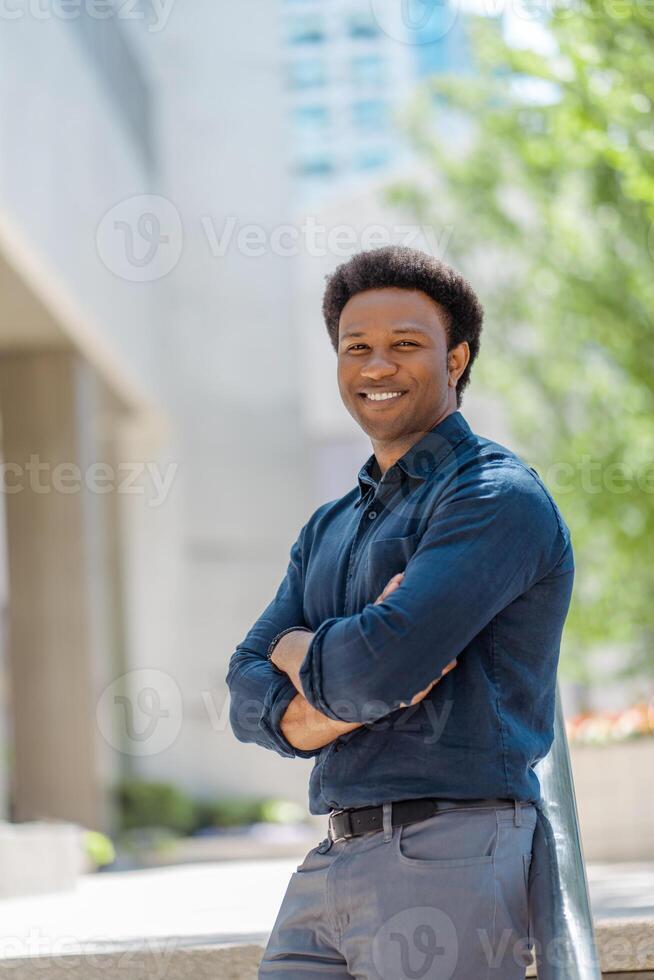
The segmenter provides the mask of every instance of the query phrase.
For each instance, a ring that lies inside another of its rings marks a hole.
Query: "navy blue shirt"
[[[309,812],[320,815],[336,807],[360,806],[414,797],[540,799],[540,785],[532,767],[547,754],[553,739],[556,675],[562,633],[573,586],[574,562],[569,530],[540,475],[511,450],[473,432],[460,411],[453,412],[427,432],[382,476],[373,453],[359,470],[357,486],[342,497],[319,506],[292,544],[287,572],[275,596],[231,656],[227,678],[231,696],[230,723],[238,740],[256,743],[287,757],[314,757],[309,789]],[[299,671],[306,699],[329,718],[366,723],[317,750],[296,750],[284,737],[279,724],[296,691],[289,677],[265,659],[269,642],[280,631],[295,624],[316,631]],[[400,586],[380,604],[374,604],[392,574],[405,572]],[[455,657],[459,663],[413,706],[411,697],[425,689]]]

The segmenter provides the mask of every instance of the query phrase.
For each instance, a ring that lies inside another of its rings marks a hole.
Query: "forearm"
[[[280,727],[285,737],[295,748],[305,751],[317,749],[331,742],[340,735],[344,734],[362,726],[363,722],[347,722],[331,719],[312,706],[301,694],[297,694],[288,706],[282,719]]]
[[[235,737],[242,742],[253,742],[261,746],[275,751],[285,757],[311,757],[315,752],[303,750],[290,744],[281,730],[281,721],[288,706],[297,693],[289,678],[277,670],[260,654],[238,647],[231,659],[227,680],[230,691],[230,724]]]
[[[411,698],[380,710],[380,704],[367,702],[362,693],[361,702],[353,706],[348,696],[348,704],[341,706],[351,715],[345,718],[327,713],[322,704],[316,704],[308,697],[300,680],[300,670],[316,633],[309,631],[290,630],[277,640],[270,660],[277,669],[286,674],[302,699],[299,706],[295,704],[287,722],[304,749],[307,737],[313,748],[323,746],[345,731],[349,731],[373,720],[381,714],[385,714],[398,707],[406,707],[425,696],[426,690],[412,692]],[[401,573],[393,578],[398,581],[389,583],[375,605],[397,588],[402,577]],[[296,744],[284,728],[285,717],[280,719],[280,728],[286,739],[292,744]],[[359,692],[351,682],[347,685],[349,694],[356,698]],[[430,681],[430,687],[436,682],[437,678]],[[290,702],[287,709],[292,707]]]

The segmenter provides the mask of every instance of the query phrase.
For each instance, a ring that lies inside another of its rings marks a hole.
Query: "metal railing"
[[[601,980],[601,972],[595,937],[578,817],[571,764],[559,690],[557,685],[553,744],[549,753],[535,768],[541,784],[541,800],[534,837],[529,883],[532,925],[538,980]]]

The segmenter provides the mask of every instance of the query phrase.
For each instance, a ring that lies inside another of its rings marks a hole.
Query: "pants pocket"
[[[394,868],[380,884],[373,906],[375,920],[368,932],[374,937],[370,949],[374,969],[353,974],[359,976],[378,976],[384,980],[414,977],[455,980],[483,980],[498,973],[489,973],[497,942],[495,926],[496,912],[496,890],[492,855],[481,854],[450,858],[406,858],[396,848]],[[500,980],[516,980],[504,969]]]
[[[396,848],[399,861],[406,866],[418,869],[422,867],[427,870],[463,868],[473,866],[492,865],[498,840],[498,822],[495,809],[473,809],[447,810],[422,820],[402,825],[396,831]]]

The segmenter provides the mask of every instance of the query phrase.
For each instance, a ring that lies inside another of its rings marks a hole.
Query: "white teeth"
[[[385,392],[383,393],[367,394],[366,397],[371,400],[383,400],[400,396],[404,392]]]

